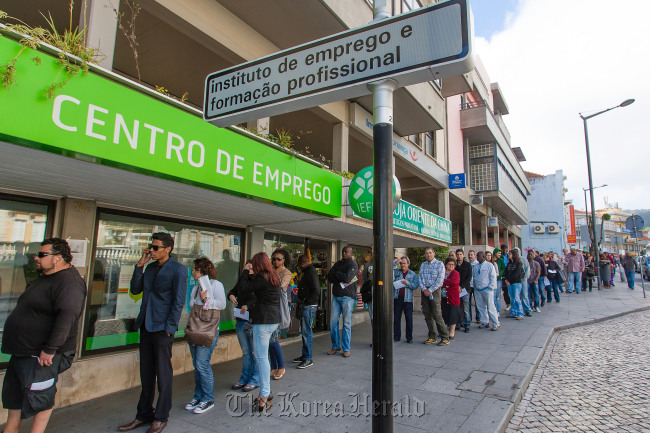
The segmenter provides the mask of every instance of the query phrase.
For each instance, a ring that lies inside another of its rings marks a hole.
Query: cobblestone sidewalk
[[[588,326],[580,327],[557,333],[553,338],[525,394],[515,412],[505,433],[526,432],[650,432],[650,426],[650,352],[647,345],[650,340],[650,312],[642,312]]]

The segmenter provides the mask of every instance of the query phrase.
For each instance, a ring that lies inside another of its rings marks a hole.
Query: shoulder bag
[[[204,310],[202,305],[198,305],[196,301],[191,310],[185,330],[185,335],[189,344],[205,347],[211,346],[215,338],[218,331],[218,327],[220,318],[220,310],[208,309]],[[197,287],[197,298],[199,295],[200,287]]]

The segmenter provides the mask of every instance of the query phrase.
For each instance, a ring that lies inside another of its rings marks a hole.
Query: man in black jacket
[[[316,313],[320,296],[320,286],[317,269],[310,263],[308,255],[300,255],[297,262],[302,271],[302,276],[298,284],[298,297],[301,314],[301,330],[303,346],[301,356],[295,359],[294,362],[299,362],[297,368],[302,369],[307,368],[313,365],[312,354],[313,328],[312,330],[314,317]]]
[[[174,335],[177,330],[182,310],[185,304],[188,272],[186,267],[169,256],[174,246],[174,240],[168,233],[160,232],[152,234],[152,243],[144,251],[134,270],[130,285],[130,292],[135,295],[143,293],[141,308],[134,327],[140,331],[140,375],[142,388],[135,419],[129,423],[118,427],[118,431],[130,431],[147,424],[152,424],[146,433],[160,433],[166,426],[172,402],[172,390],[173,370],[171,360]],[[153,406],[155,394],[156,381],[158,386],[159,395],[155,410]],[[154,260],[145,270],[144,265]]]
[[[464,251],[459,248],[456,252],[457,265],[456,268],[460,275],[460,281],[459,285],[461,289],[465,289],[468,294],[462,297],[461,298],[463,309],[463,315],[462,324],[465,333],[470,332],[470,325],[472,320],[471,309],[471,298],[473,295],[473,289],[471,288],[472,272],[472,265],[464,257]]]
[[[5,322],[2,339],[2,352],[11,355],[3,383],[2,398],[3,407],[9,411],[4,433],[17,433],[22,419],[34,416],[31,433],[44,432],[50,417],[54,403],[58,375],[69,368],[75,353],[79,317],[83,309],[87,286],[72,263],[72,256],[68,243],[59,237],[44,240],[35,258],[36,266],[41,275],[37,280],[30,284],[19,298],[16,306]]]
[[[357,279],[358,265],[352,257],[352,247],[348,245],[343,248],[342,253],[342,259],[334,264],[328,274],[328,280],[332,285],[332,302],[330,320],[330,327],[332,347],[326,354],[332,355],[343,349],[343,357],[350,357],[351,323],[351,316],[357,292]],[[339,333],[339,317],[343,316],[343,332]]]

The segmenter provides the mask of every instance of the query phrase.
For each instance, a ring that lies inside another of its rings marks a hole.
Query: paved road
[[[595,324],[560,332],[553,337],[541,362],[505,433],[528,432],[650,432],[650,367],[650,352],[647,345],[650,340],[650,312],[646,311]]]

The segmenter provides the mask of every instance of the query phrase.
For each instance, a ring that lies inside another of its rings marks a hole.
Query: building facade
[[[1,326],[27,284],[35,278],[33,256],[44,237],[56,236],[68,239],[74,249],[75,265],[88,284],[88,298],[81,325],[77,360],[62,379],[59,407],[138,385],[138,332],[132,329],[141,301],[127,290],[133,268],[153,232],[171,232],[176,239],[175,257],[187,266],[199,255],[212,259],[227,290],[232,287],[245,260],[261,250],[270,254],[277,246],[287,248],[294,256],[308,251],[323,275],[348,243],[361,265],[372,243],[372,222],[354,215],[347,204],[348,175],[372,164],[372,98],[368,95],[219,129],[202,120],[203,88],[209,73],[371,22],[372,5],[364,0],[344,2],[321,0],[258,2],[254,11],[244,2],[225,0],[220,2],[147,0],[140,2],[97,0],[75,2],[71,17],[66,2],[0,0],[0,9],[32,26],[45,25],[39,12],[50,13],[60,32],[69,25],[86,29],[86,45],[99,49],[99,64],[66,80],[55,48],[21,49],[18,35],[5,28],[0,39],[0,65],[17,58],[15,84],[0,90],[0,266]],[[519,164],[524,155],[512,145],[501,116],[509,112],[497,83],[492,84],[480,64],[468,74],[399,88],[394,95],[394,137],[395,173],[402,186],[402,200],[394,215],[394,248],[431,246],[520,244],[519,224],[526,222],[526,196],[531,190]],[[242,356],[234,335],[232,311],[222,312],[222,337],[213,355],[213,363]],[[176,374],[192,370],[191,359],[183,338],[184,312],[174,348],[173,364]],[[323,282],[318,326],[326,326],[330,292]],[[467,188],[449,189],[449,175],[467,174]],[[394,4],[395,14],[428,5],[404,0]],[[0,368],[5,368],[8,356],[0,353]],[[488,218],[495,218],[496,228],[488,228]]]
[[[565,221],[565,191],[564,183],[566,179],[561,169],[554,173],[546,176],[525,172],[531,184],[531,194],[527,197],[529,223],[521,226],[523,250],[532,249],[544,252],[552,252],[560,254],[567,246],[567,227]]]

